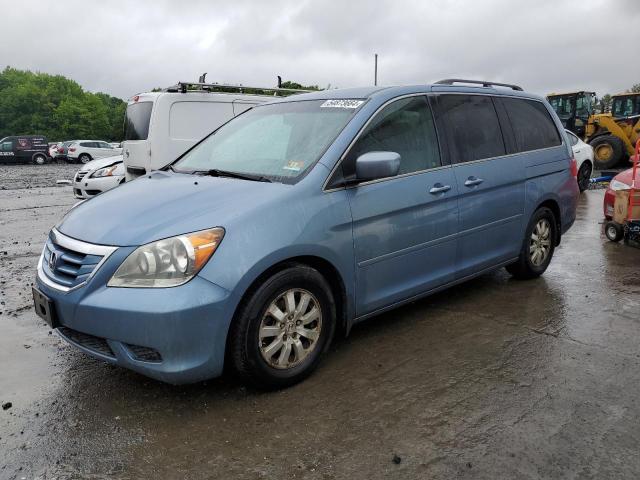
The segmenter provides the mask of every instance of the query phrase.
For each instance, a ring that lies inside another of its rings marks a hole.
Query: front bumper
[[[196,277],[182,286],[171,288],[121,288],[105,287],[109,278],[134,247],[121,247],[111,254],[88,282],[78,288],[65,292],[53,287],[42,268],[38,269],[37,287],[54,302],[56,316],[61,328],[56,329],[65,340],[93,357],[130,369],[155,379],[174,384],[191,383],[219,376],[223,370],[227,331],[233,314],[228,291],[200,277]]]
[[[74,197],[81,199],[87,199],[109,190],[118,186],[124,177],[122,176],[114,176],[95,178],[89,178],[88,174],[78,181],[77,175],[74,177],[73,186]]]

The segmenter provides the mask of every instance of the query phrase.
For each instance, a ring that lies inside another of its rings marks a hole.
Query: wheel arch
[[[348,299],[346,287],[343,277],[337,267],[331,262],[325,258],[315,255],[299,255],[280,260],[266,268],[252,280],[248,287],[244,290],[236,307],[232,324],[236,316],[242,305],[246,300],[257,288],[260,283],[276,273],[292,266],[307,266],[316,270],[325,278],[331,289],[336,306],[337,329],[347,335],[350,329]]]

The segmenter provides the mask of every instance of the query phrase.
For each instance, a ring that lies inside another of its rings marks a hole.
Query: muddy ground
[[[525,282],[512,281],[504,271],[498,271],[357,326],[348,339],[338,340],[318,372],[302,384],[282,392],[265,393],[247,389],[230,377],[190,386],[172,387],[94,360],[62,342],[32,312],[30,292],[37,260],[46,233],[75,202],[69,187],[53,187],[54,180],[71,177],[77,166],[54,165],[43,167],[0,167],[0,403],[11,402],[13,407],[0,411],[0,478],[183,478],[430,479],[636,478],[640,468],[640,250],[608,242],[601,233],[602,189],[582,194],[576,224],[564,238],[547,273],[541,279]]]

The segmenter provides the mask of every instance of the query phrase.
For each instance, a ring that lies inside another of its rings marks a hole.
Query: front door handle
[[[470,176],[463,184],[467,187],[475,186],[481,184],[484,180],[480,178],[478,178],[474,176]]]
[[[429,191],[429,193],[434,194],[443,193],[448,191],[452,188],[448,185],[443,185],[440,183],[436,183]]]

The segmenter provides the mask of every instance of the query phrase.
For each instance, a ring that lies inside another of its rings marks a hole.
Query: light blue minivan
[[[546,100],[512,85],[473,81],[445,80],[432,85],[346,89],[296,95],[253,108],[219,128],[162,171],[152,173],[85,202],[70,211],[50,233],[39,262],[34,299],[36,311],[67,341],[93,356],[169,383],[193,382],[218,376],[226,368],[259,387],[286,387],[308,376],[317,366],[337,331],[345,334],[357,322],[502,266],[518,279],[535,278],[545,271],[564,232],[574,223],[578,194],[576,165],[561,124]]]

